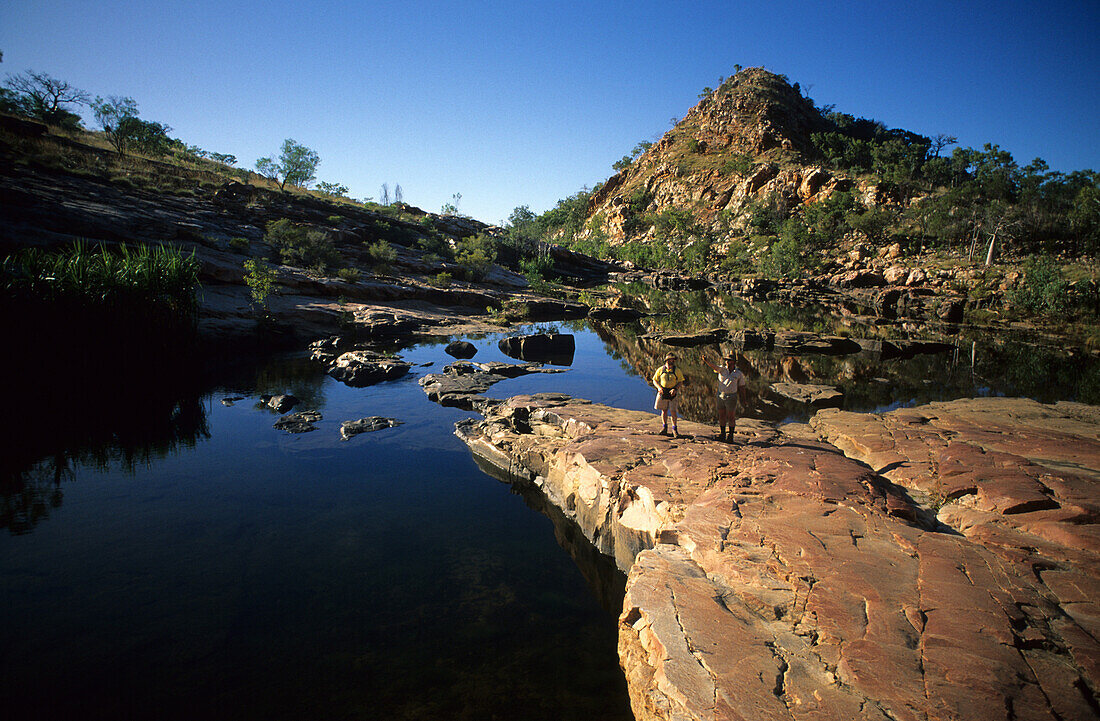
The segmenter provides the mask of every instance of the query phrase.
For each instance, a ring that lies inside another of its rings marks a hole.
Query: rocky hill
[[[812,202],[835,190],[858,188],[867,202],[884,202],[875,184],[832,172],[802,159],[811,155],[811,133],[830,131],[832,125],[797,85],[759,67],[742,71],[702,98],[675,127],[594,193],[589,204],[589,232],[603,230],[613,244],[655,237],[656,226],[638,221],[646,214],[657,215],[669,209],[688,210],[695,220],[721,235],[728,235],[732,222],[738,220],[750,202],[775,195],[789,205]]]

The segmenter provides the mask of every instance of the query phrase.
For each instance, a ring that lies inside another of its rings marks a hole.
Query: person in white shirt
[[[725,367],[719,367],[704,358],[704,363],[716,371],[718,379],[717,406],[720,431],[718,441],[732,442],[737,418],[740,409],[747,406],[749,398],[746,378],[742,372],[736,368],[736,357],[728,354],[725,358]],[[726,430],[727,420],[729,428],[728,435]]]

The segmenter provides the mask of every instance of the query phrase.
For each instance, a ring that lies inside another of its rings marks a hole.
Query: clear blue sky
[[[248,168],[290,136],[320,153],[319,179],[347,184],[353,197],[378,196],[382,182],[401,184],[407,202],[434,211],[461,192],[460,211],[487,222],[500,222],[519,204],[541,212],[562,198],[610,176],[612,164],[641,140],[655,139],[697,102],[698,92],[740,66],[763,66],[797,81],[817,103],[920,133],[956,135],[962,145],[1000,144],[1022,164],[1041,156],[1056,170],[1100,169],[1100,1],[1034,2],[705,2],[495,2],[364,2],[40,0],[3,0],[0,4],[0,72],[44,71],[98,95],[129,95],[138,102],[142,117],[171,125],[175,137],[213,151],[235,154]]]

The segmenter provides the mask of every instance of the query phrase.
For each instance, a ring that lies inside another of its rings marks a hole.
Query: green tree
[[[348,187],[342,184],[326,182],[323,181],[318,183],[317,190],[325,194],[340,197],[347,197]]]
[[[162,156],[166,155],[175,142],[167,134],[172,130],[169,126],[151,121],[147,121],[131,116],[122,119],[117,131],[120,136],[125,138],[126,145],[138,151],[149,155]]]
[[[260,158],[256,163],[256,168],[259,173],[279,183],[281,189],[285,189],[286,184],[304,188],[315,179],[316,169],[320,162],[320,156],[314,151],[292,139],[284,140],[278,162],[269,157]]]
[[[120,156],[124,155],[130,144],[133,125],[130,119],[137,119],[138,109],[136,102],[131,97],[109,96],[105,99],[97,96],[92,103],[92,109],[97,121],[109,141],[116,150]]]

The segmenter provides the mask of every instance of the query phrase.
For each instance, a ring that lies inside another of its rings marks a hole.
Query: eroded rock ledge
[[[1062,403],[1052,406],[1011,399],[962,400],[877,415],[822,411],[811,425],[774,426],[742,420],[734,446],[708,440],[715,429],[681,422],[686,439],[658,437],[655,417],[547,394],[512,398],[491,409],[485,421],[463,421],[457,432],[477,455],[535,484],[580,527],[593,544],[629,572],[620,629],[619,651],[636,717],[646,719],[1091,719],[1097,717],[1100,676],[1100,549],[1098,485],[1100,478],[1100,408]]]

